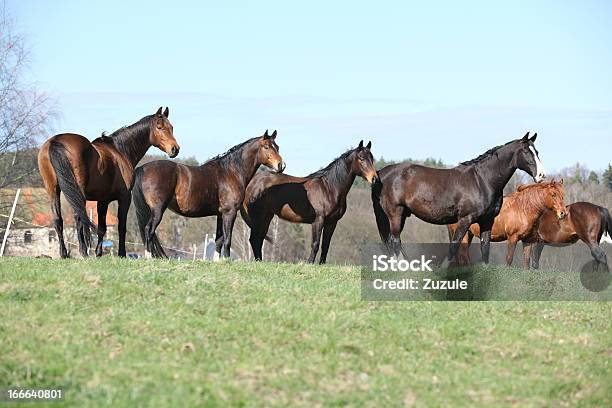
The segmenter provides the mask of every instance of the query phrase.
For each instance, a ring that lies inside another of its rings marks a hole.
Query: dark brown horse
[[[232,148],[227,152],[208,161],[200,166],[189,166],[169,161],[156,161],[148,163],[136,170],[135,182],[133,194],[142,239],[148,251],[155,257],[167,257],[155,232],[166,209],[187,217],[217,216],[216,246],[223,257],[229,257],[233,225],[239,208],[242,202],[247,185],[262,164],[279,172],[283,171],[285,166],[279,153],[279,148],[275,141],[277,132],[269,135],[267,130],[264,135],[250,139]]]
[[[595,261],[594,269],[599,270],[600,266],[603,270],[608,270],[607,258],[606,254],[599,245],[603,241],[612,242],[612,219],[608,209],[588,202],[577,202],[567,206],[568,216],[562,220],[556,219],[554,212],[547,211],[541,216],[538,232],[538,242],[534,247],[532,258],[532,267],[538,270],[541,253],[545,244],[572,244],[581,239],[588,246]]]
[[[566,218],[567,210],[564,204],[564,195],[563,180],[559,182],[551,182],[518,186],[517,191],[505,197],[500,212],[495,218],[491,234],[491,242],[508,241],[506,261],[507,265],[512,264],[517,243],[522,240],[524,246],[524,268],[529,269],[532,244],[537,241],[537,233],[540,218],[546,210],[555,215],[556,220]],[[480,228],[478,224],[472,224],[468,232],[463,239],[458,259],[460,265],[469,264],[469,246],[474,236],[480,237]],[[448,225],[450,240],[454,235],[456,224]]]
[[[109,203],[116,200],[119,204],[118,212],[119,224],[119,256],[126,256],[125,245],[126,221],[131,199],[130,191],[133,183],[134,168],[147,151],[150,146],[155,146],[167,153],[171,157],[175,157],[179,151],[179,147],[173,135],[173,128],[168,119],[169,110],[160,108],[156,113],[145,117],[132,125],[119,129],[109,136],[103,135],[92,142],[80,135],[68,133],[53,136],[42,145],[38,155],[38,165],[47,193],[51,199],[55,229],[57,233],[62,259],[68,256],[63,237],[63,221],[61,213],[60,192],[63,192],[73,211],[78,235],[80,254],[87,256],[91,240],[90,229],[97,227],[87,217],[85,204],[86,200],[97,201],[97,210],[99,223],[96,256],[102,256],[102,243],[106,230],[106,216]]]
[[[471,224],[476,223],[480,225],[482,238],[481,249],[484,262],[488,264],[491,231],[494,219],[501,209],[504,187],[517,169],[525,171],[539,183],[546,176],[534,145],[537,134],[530,138],[528,132],[524,137],[489,150],[477,158],[450,169],[439,169],[404,163],[387,166],[379,171],[379,182],[372,187],[372,200],[380,237],[394,255],[399,256],[401,249],[400,235],[407,217],[413,214],[426,222],[442,225],[457,223],[457,228],[451,242],[449,253],[449,261],[453,263],[461,241]]]
[[[259,172],[248,185],[241,210],[244,221],[251,227],[250,242],[256,260],[262,260],[262,247],[270,223],[274,215],[291,222],[312,224],[312,245],[308,262],[314,263],[319,248],[321,235],[323,235],[320,263],[325,264],[331,239],[337,224],[346,211],[346,197],[356,177],[360,176],[372,183],[377,177],[373,162],[373,157],[370,151],[371,143],[364,147],[362,140],[357,148],[347,151],[324,168],[305,177],[297,177],[266,172]]]

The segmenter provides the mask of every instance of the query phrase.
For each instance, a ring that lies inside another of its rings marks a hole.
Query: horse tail
[[[68,160],[65,147],[59,141],[51,140],[49,147],[49,158],[56,175],[57,181],[60,188],[73,210],[75,218],[75,225],[77,232],[81,255],[88,256],[88,250],[91,245],[91,232],[96,230],[97,226],[91,221],[87,215],[86,206],[86,198],[82,190],[77,183],[70,161]]]
[[[146,203],[142,189],[142,176],[144,172],[141,166],[135,170],[134,179],[134,183],[132,191],[132,197],[136,211],[140,235],[146,250],[150,250],[152,256],[159,258],[168,258],[155,232],[148,241],[150,242],[147,246],[146,227],[151,218],[151,211],[149,205]]]
[[[380,197],[382,189],[382,184],[380,180],[376,180],[371,189],[371,194],[374,212],[377,226],[380,237],[383,243],[387,244],[389,239],[390,233],[390,222],[388,217],[384,211],[380,203]]]
[[[602,225],[601,229],[602,237],[601,241],[604,242],[612,243],[612,218],[608,209],[604,207],[600,207],[600,210],[602,218]]]
[[[240,213],[242,218],[249,228],[252,229],[252,220],[249,214],[244,200],[242,204],[240,207]],[[274,243],[274,241],[267,233],[264,239],[272,244]]]

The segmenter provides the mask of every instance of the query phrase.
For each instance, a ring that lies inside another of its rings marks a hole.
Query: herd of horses
[[[522,240],[524,248],[524,268],[538,268],[543,244],[575,243],[579,238],[588,245],[598,267],[608,268],[606,255],[599,245],[601,240],[612,238],[612,221],[608,209],[590,203],[580,202],[565,206],[563,181],[544,182],[546,175],[535,145],[537,134],[525,136],[489,150],[476,158],[448,170],[404,163],[395,164],[376,170],[370,142],[345,152],[324,168],[302,178],[284,174],[285,164],[279,152],[276,131],[251,138],[196,167],[165,160],[154,161],[135,168],[151,146],[155,146],[172,158],[178,155],[180,148],[174,136],[168,108],[158,111],[108,135],[104,134],[91,142],[81,135],[66,133],[51,137],[41,147],[38,158],[39,169],[52,204],[53,220],[59,243],[60,257],[70,256],[64,242],[60,195],[62,191],[74,212],[80,252],[85,258],[91,245],[91,230],[97,231],[96,256],[102,256],[102,243],[106,230],[106,216],[109,203],[118,200],[119,240],[118,254],[124,258],[127,215],[132,199],[135,205],[141,237],[148,253],[155,257],[167,256],[155,232],[167,209],[186,217],[217,216],[216,250],[223,257],[229,257],[234,222],[239,212],[251,231],[249,240],[256,260],[262,260],[262,248],[271,220],[275,215],[290,222],[312,224],[312,242],[309,262],[314,263],[321,247],[320,264],[325,263],[334,230],[347,209],[347,195],[357,176],[364,178],[371,186],[373,209],[380,238],[392,256],[402,256],[401,234],[407,217],[413,215],[429,223],[448,226],[450,243],[449,262],[462,265],[470,262],[467,246],[475,236],[480,237],[482,260],[488,262],[491,241],[508,241],[507,264],[512,263],[517,242]],[[504,197],[504,188],[517,169],[525,171],[537,183],[519,187],[517,192]],[[98,225],[94,225],[86,213],[86,200],[97,201]],[[271,171],[258,171],[262,165]]]

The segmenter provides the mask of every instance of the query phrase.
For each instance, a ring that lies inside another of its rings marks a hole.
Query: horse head
[[[268,130],[266,130],[265,134],[257,140],[258,146],[258,150],[257,155],[259,163],[279,173],[283,172],[286,166],[279,152],[279,147],[276,143],[277,132],[276,130],[270,135],[268,134]]]
[[[162,111],[162,107],[160,107],[152,118],[152,123],[150,127],[149,140],[150,144],[165,152],[171,159],[178,155],[180,148],[173,134],[173,127],[168,118],[169,114],[169,108],[167,107]]]

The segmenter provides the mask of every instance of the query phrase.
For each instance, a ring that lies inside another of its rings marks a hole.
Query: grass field
[[[222,263],[159,261],[130,261],[107,257],[101,260],[64,260],[4,259],[0,261],[0,387],[65,387],[68,406],[153,406],[234,405],[256,406],[285,405],[318,406],[610,406],[612,395],[612,304],[605,302],[367,302],[360,300],[360,276],[358,268],[286,264]]]

